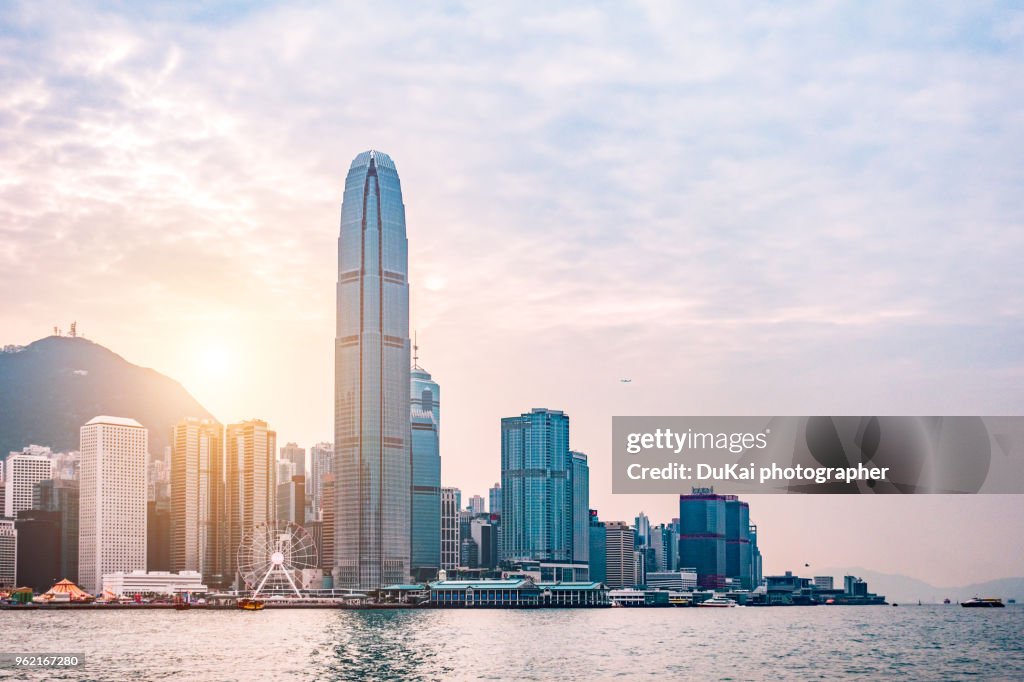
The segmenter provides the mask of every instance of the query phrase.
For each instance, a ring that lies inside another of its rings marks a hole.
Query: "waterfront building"
[[[79,481],[75,479],[47,479],[36,484],[33,495],[33,509],[58,513],[60,530],[59,567],[58,573],[63,577],[78,582],[79,498]]]
[[[605,526],[606,541],[605,562],[605,583],[610,588],[619,588],[632,587],[638,584],[636,559],[634,547],[635,539],[635,530],[624,522],[607,522]]]
[[[734,495],[716,495],[711,488],[694,488],[692,495],[680,495],[680,524],[679,559],[680,565],[697,567],[699,584],[701,588],[721,590],[732,584],[746,590],[753,590],[760,582],[760,555],[756,547],[756,528],[749,523],[749,506]]]
[[[14,519],[0,517],[0,589],[11,590],[16,587],[17,551],[17,532]]]
[[[697,587],[697,573],[695,569],[689,568],[685,568],[677,571],[651,571],[647,573],[646,582],[646,586],[651,589],[667,590],[672,591],[694,591]]]
[[[610,605],[607,587],[598,582],[576,582],[570,583],[536,582],[529,578],[510,578],[498,580],[440,580],[428,584],[430,605],[439,608],[515,608],[556,607],[605,607]]]
[[[816,588],[822,590],[830,590],[834,589],[834,580],[833,576],[815,576],[813,579],[813,583]]]
[[[501,515],[502,492],[500,483],[496,482],[489,490],[489,511],[491,515]]]
[[[589,520],[588,535],[589,569],[590,579],[599,582],[606,582],[606,557],[607,545],[605,524],[599,520],[597,510],[589,510]]]
[[[276,432],[270,429],[265,421],[256,419],[228,425],[226,430],[225,457],[225,541],[220,551],[224,557],[224,576],[230,583],[236,579],[237,567],[237,552],[245,533],[258,525],[273,522],[276,514]]]
[[[333,472],[333,443],[322,442],[311,446],[309,454],[310,473],[309,488],[311,512],[314,520],[322,520],[322,510],[324,501],[323,490],[323,481],[325,475]]]
[[[60,544],[61,533],[59,512],[26,509],[19,512],[15,522],[17,533],[17,561],[16,574],[19,587],[24,586],[30,587],[36,592],[43,593],[61,579],[60,570],[61,565]]]
[[[47,454],[30,454],[23,452],[11,452],[5,463],[4,483],[5,493],[3,515],[10,518],[15,518],[18,512],[32,508],[34,486],[39,482],[53,477],[53,462]],[[45,448],[48,453],[50,448]]]
[[[452,570],[458,567],[460,562],[460,530],[459,515],[461,503],[461,493],[458,488],[450,487],[444,487],[441,491],[441,569]]]
[[[223,496],[223,426],[212,419],[184,418],[172,427],[170,463],[170,500],[169,509],[170,531],[170,569],[177,571],[197,571],[205,576],[219,574],[222,569],[217,553]]]
[[[503,418],[501,422],[502,560],[520,560],[571,561],[573,549],[572,496],[570,473],[572,462],[569,449],[569,417],[560,411],[537,408],[516,417]]]
[[[202,575],[195,571],[182,571],[178,572],[137,570],[129,572],[115,572],[103,575],[103,592],[108,591],[118,597],[130,597],[153,594],[168,596],[185,593],[206,593],[209,588],[203,582]]]
[[[441,566],[441,466],[439,446],[440,404],[440,388],[427,371],[418,365],[418,354],[410,375],[410,418],[412,453],[412,517],[410,526],[411,534],[411,563],[414,576],[419,580],[435,578]]]
[[[81,453],[79,531],[79,581],[84,590],[95,593],[101,590],[102,575],[119,571],[146,570],[147,532],[146,476],[148,452],[148,431],[137,421],[127,418],[108,416],[97,416],[80,428]]]
[[[337,312],[335,366],[336,587],[370,589],[410,581],[411,571],[410,517],[411,513],[410,409],[409,405],[410,363],[408,258],[405,213],[400,182],[395,165],[389,155],[373,150],[359,154],[352,162],[345,183],[338,248]]]
[[[586,455],[582,453],[571,451],[570,481],[572,524],[572,561],[581,564],[589,564],[589,527],[590,523],[589,504],[589,469]]]

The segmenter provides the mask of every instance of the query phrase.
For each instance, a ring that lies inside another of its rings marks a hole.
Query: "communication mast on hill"
[[[68,336],[72,338],[76,338],[77,334],[76,329],[77,321],[73,321],[70,326],[70,331],[68,335]]]

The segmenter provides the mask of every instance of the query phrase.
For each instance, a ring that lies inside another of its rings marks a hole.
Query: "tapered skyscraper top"
[[[335,455],[336,501],[335,567],[336,585],[343,588],[373,589],[410,580],[410,427],[409,412],[410,360],[408,266],[405,214],[399,178],[393,161],[386,154],[371,150],[355,156],[347,175],[343,199],[338,250],[337,315],[335,354]]]

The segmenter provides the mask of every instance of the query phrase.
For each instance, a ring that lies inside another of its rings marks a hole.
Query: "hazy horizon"
[[[918,8],[908,5],[685,8],[646,2],[599,11],[583,4],[557,10],[440,5],[337,8],[314,2],[299,6],[264,4],[208,11],[201,3],[130,8],[74,5],[54,14],[36,3],[15,3],[0,19],[0,234],[1,342],[26,344],[77,319],[81,333],[128,359],[176,378],[222,422],[264,417],[285,442],[332,441],[336,245],[343,181],[353,156],[371,147],[391,154],[403,184],[410,247],[411,327],[419,333],[420,362],[441,385],[442,483],[482,496],[500,476],[500,419],[540,407],[565,410],[571,418],[571,446],[591,457],[591,504],[605,520],[631,520],[641,509],[659,523],[676,516],[674,496],[613,496],[609,490],[612,414],[1024,414],[1024,271],[1018,265],[1024,248],[1022,79],[1024,12],[1009,3]],[[751,497],[767,572],[846,564],[913,576],[941,586],[1023,574],[1024,514],[1024,496]]]

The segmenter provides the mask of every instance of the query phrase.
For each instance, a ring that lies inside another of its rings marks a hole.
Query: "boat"
[[[976,598],[965,601],[961,603],[961,607],[992,608],[998,608],[1005,607],[1005,605],[1000,598]]]
[[[187,610],[191,607],[190,603],[179,595],[175,597],[173,602],[173,606],[175,610]]]
[[[258,599],[244,598],[238,600],[237,604],[239,609],[254,611],[262,610],[265,606],[265,601]]]
[[[949,598],[945,598],[943,602],[943,603],[947,605],[951,603],[951,601]]]
[[[726,597],[716,596],[699,603],[698,606],[705,607],[737,607],[737,602]]]

